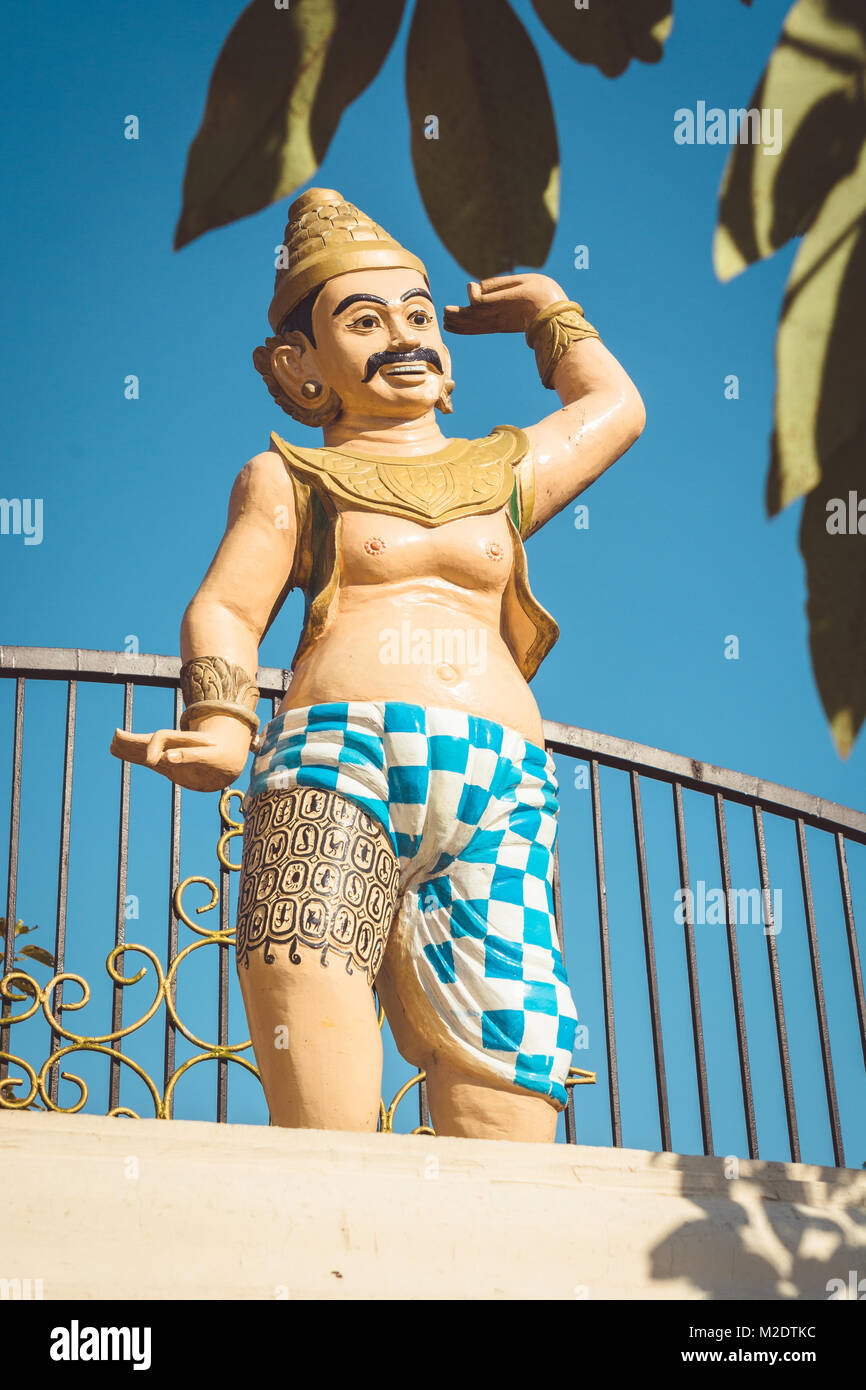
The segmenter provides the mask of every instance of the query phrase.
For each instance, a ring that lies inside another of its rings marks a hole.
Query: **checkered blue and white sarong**
[[[469,1070],[546,1097],[561,1108],[567,1100],[564,1082],[571,1062],[577,1016],[557,942],[552,897],[552,872],[558,808],[555,768],[551,755],[513,730],[457,710],[379,701],[327,703],[288,711],[265,726],[261,747],[254,761],[248,795],[303,785],[332,790],[362,807],[388,831],[400,868],[399,930],[410,992],[457,1044]]]

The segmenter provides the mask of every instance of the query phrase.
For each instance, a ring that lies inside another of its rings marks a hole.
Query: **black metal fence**
[[[171,1118],[177,1079],[198,1061],[213,1061],[217,1067],[216,1121],[227,1120],[229,1064],[256,1069],[242,1054],[250,1045],[229,1042],[229,952],[233,940],[230,916],[231,841],[242,827],[231,815],[231,791],[220,798],[219,870],[214,882],[202,874],[180,880],[181,790],[171,787],[165,949],[161,954],[127,940],[127,869],[130,844],[130,767],[117,763],[116,881],[113,944],[107,963],[111,980],[110,1029],[102,1036],[77,1034],[69,1026],[69,1015],[90,997],[87,982],[65,969],[71,826],[79,683],[96,682],[123,687],[123,728],[132,729],[136,691],[150,686],[172,691],[174,724],[180,715],[179,660],[168,657],[60,649],[0,647],[0,675],[15,682],[12,746],[4,976],[0,1038],[0,1108],[82,1109],[88,1096],[85,1083],[60,1067],[70,1053],[95,1052],[109,1058],[109,1114],[135,1114],[121,1103],[121,1069],[130,1066],[149,1089],[156,1116]],[[713,808],[742,1103],[748,1157],[759,1157],[758,1132],[737,929],[737,890],[732,885],[726,810],[731,803],[747,807],[751,814],[790,1159],[800,1161],[801,1149],[768,862],[765,816],[789,823],[795,840],[830,1136],[836,1166],[846,1165],[842,1121],[834,1071],[806,829],[832,837],[863,1072],[859,1106],[866,1097],[866,1008],[846,845],[866,846],[866,814],[752,777],[548,720],[544,729],[549,750],[586,765],[591,796],[591,847],[584,847],[593,860],[611,1143],[624,1144],[615,1020],[615,994],[608,901],[610,841],[606,844],[601,771],[623,773],[628,782],[661,1149],[672,1149],[672,1132],[641,783],[671,786],[671,819],[681,900],[689,1010],[703,1151],[714,1153],[712,1123],[683,792],[698,792]],[[43,987],[15,961],[22,792],[28,772],[24,714],[28,682],[65,682],[66,714],[56,863],[56,915],[51,982]],[[177,968],[190,952],[208,943],[218,947],[215,1042],[204,1042],[180,1017],[177,1010]],[[124,989],[145,974],[126,975],[120,966],[127,953],[141,952],[157,977],[157,997],[144,1018],[124,1024]],[[125,1042],[165,1005],[161,1087],[125,1050]],[[13,1047],[12,1028],[41,1011],[51,1031],[47,1058],[39,1065]],[[208,930],[192,922],[182,902],[189,883],[207,884],[219,909],[219,926]],[[397,1104],[417,1085],[419,1131],[430,1132],[423,1073],[403,1085],[388,1108],[382,1103],[380,1128],[391,1129]],[[288,687],[288,672],[261,667],[256,680],[271,717]],[[576,1143],[575,1086],[595,1080],[593,1072],[573,1068],[565,1120],[565,1140]],[[79,1085],[79,1099],[61,1106],[58,1086],[63,1077]],[[181,1033],[198,1052],[178,1065],[175,1046]],[[563,934],[562,886],[558,866],[554,895],[561,942]],[[178,921],[185,923],[200,939],[179,949]],[[82,992],[82,999],[64,1000],[64,988],[72,980]],[[100,825],[100,842],[108,845],[108,831]]]
[[[641,777],[670,785],[681,901],[695,1064],[704,1154],[714,1153],[683,799],[684,790],[696,791],[713,800],[719,869],[724,894],[727,947],[748,1157],[759,1158],[758,1142],[737,935],[726,820],[726,803],[738,803],[751,809],[765,932],[790,1158],[800,1162],[801,1155],[776,934],[773,929],[772,888],[768,866],[764,817],[769,814],[791,821],[795,830],[816,1015],[835,1165],[846,1166],[830,1041],[805,829],[807,825],[833,836],[865,1080],[866,1076],[866,1005],[846,852],[846,840],[866,846],[866,814],[776,784],[663,751],[560,724],[545,723],[547,746],[554,752],[584,758],[589,764],[612,1139],[615,1146],[622,1143],[602,809],[599,767],[621,769],[629,778],[660,1130],[663,1150],[671,1150],[671,1130],[641,796]]]

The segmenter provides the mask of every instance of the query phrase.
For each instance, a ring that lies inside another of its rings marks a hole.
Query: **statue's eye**
[[[369,313],[362,316],[353,322],[351,326],[369,330],[377,327],[379,322],[378,318],[373,314]]]
[[[410,316],[410,320],[414,326],[426,326],[430,321],[430,315],[423,310],[418,309],[412,312]]]

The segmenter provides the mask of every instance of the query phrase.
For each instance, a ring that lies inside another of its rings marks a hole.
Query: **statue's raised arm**
[[[568,299],[559,285],[547,276],[532,273],[491,278],[468,285],[469,305],[444,307],[444,327],[458,333],[522,332],[533,349],[543,386],[556,390],[564,407],[526,429],[534,481],[534,505],[529,535],[574,499],[635,442],[646,422],[643,402],[633,382],[584,317],[581,305]]]

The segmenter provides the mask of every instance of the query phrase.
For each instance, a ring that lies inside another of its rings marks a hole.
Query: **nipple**
[[[445,683],[452,683],[458,679],[458,673],[454,667],[447,663],[441,663],[434,668],[434,672],[435,676]]]
[[[489,541],[485,547],[485,553],[492,561],[498,561],[502,559],[504,554],[502,546],[495,542]]]
[[[381,554],[386,548],[386,543],[382,538],[374,536],[364,542],[364,548],[367,553],[373,555]]]

